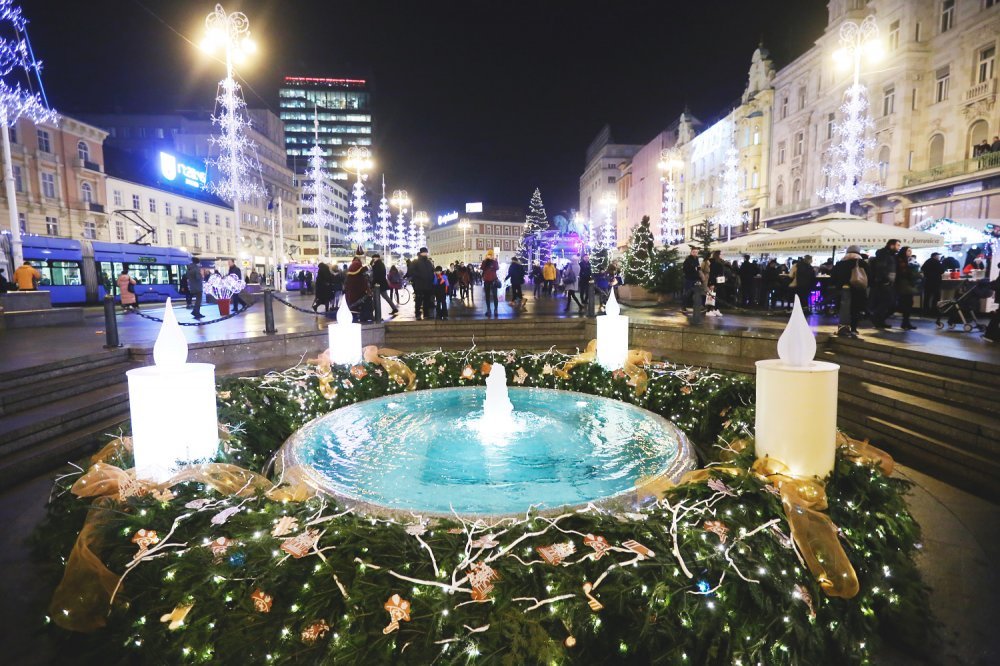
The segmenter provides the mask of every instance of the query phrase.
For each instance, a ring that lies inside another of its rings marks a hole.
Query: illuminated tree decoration
[[[725,153],[724,168],[721,186],[719,191],[720,203],[714,221],[717,228],[726,230],[727,236],[731,235],[731,230],[742,222],[742,208],[744,204],[740,197],[739,186],[739,152],[731,141]]]
[[[623,276],[626,284],[637,285],[645,285],[654,278],[654,264],[656,257],[654,251],[654,239],[650,227],[650,221],[649,216],[643,216],[639,224],[632,233],[622,259],[622,266]]]
[[[522,233],[516,255],[523,261],[537,260],[541,263],[548,261],[551,250],[550,246],[544,240],[542,234],[550,228],[539,187],[536,188],[530,199],[528,212],[522,228]]]
[[[841,108],[842,119],[833,125],[834,141],[828,152],[823,171],[828,184],[817,193],[826,201],[843,204],[848,208],[852,203],[875,194],[881,190],[878,181],[878,165],[870,156],[875,149],[874,124],[868,111],[869,105],[866,87],[858,82],[849,87],[845,94],[845,100]]]
[[[320,256],[324,257],[330,253],[330,240],[328,234],[329,221],[325,208],[326,192],[327,188],[326,181],[325,161],[323,151],[318,142],[318,120],[314,120],[314,127],[317,133],[314,139],[314,144],[310,152],[309,167],[307,174],[309,181],[310,200],[312,213],[304,216],[304,222],[317,228],[318,237],[322,245]]]
[[[349,238],[355,246],[363,248],[371,239],[367,210],[368,202],[366,189],[363,183],[364,173],[372,167],[371,153],[367,148],[360,146],[351,146],[348,151],[348,155],[345,166],[358,174],[352,190],[352,208],[350,232]]]
[[[411,235],[413,227],[412,218],[408,230],[406,219],[406,213],[411,203],[409,196],[406,190],[395,190],[389,203],[398,210],[396,222],[396,231],[394,251],[401,257],[408,254],[413,254],[412,246],[414,241]]]
[[[683,241],[684,237],[680,219],[679,200],[675,179],[675,175],[684,165],[675,149],[663,149],[661,153],[659,167],[664,174],[663,179],[663,198],[660,223],[660,241],[662,245],[667,246],[677,244]]]
[[[614,216],[617,199],[614,193],[608,192],[601,198],[601,204],[604,209],[605,215],[604,222],[600,237],[597,244],[597,249],[610,250],[616,248],[616,233]],[[592,244],[594,234],[592,229],[591,234]]]
[[[379,202],[378,219],[379,220],[376,232],[376,243],[382,247],[382,254],[386,255],[393,244],[393,230],[389,205],[389,201],[386,197],[385,180],[383,175],[382,184],[382,195]]]

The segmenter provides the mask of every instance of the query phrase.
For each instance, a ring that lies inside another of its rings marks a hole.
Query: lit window
[[[89,152],[89,148],[86,142],[82,140],[78,142],[77,151],[78,149],[78,159],[85,161],[89,161],[90,157]]]
[[[753,145],[760,145],[760,130],[759,126],[754,126],[753,135]]]
[[[25,213],[18,213],[18,219],[20,232],[23,234],[27,234],[27,222]]]

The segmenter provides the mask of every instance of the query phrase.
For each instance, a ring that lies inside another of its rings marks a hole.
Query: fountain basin
[[[313,488],[376,513],[443,515],[499,516],[524,513],[531,505],[543,510],[617,500],[626,502],[634,496],[636,483],[642,477],[663,476],[675,481],[695,465],[695,457],[686,437],[674,424],[651,412],[623,402],[580,393],[540,388],[509,388],[514,411],[511,423],[498,426],[482,419],[486,387],[463,387],[420,391],[376,398],[338,409],[308,423],[288,439],[279,453],[282,466],[298,465]]]

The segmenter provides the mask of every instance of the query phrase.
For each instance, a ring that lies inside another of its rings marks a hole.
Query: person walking
[[[389,293],[389,283],[385,265],[378,253],[374,253],[371,259],[371,280],[374,291],[378,294],[378,298],[384,299],[389,305],[391,309],[391,314],[394,315],[398,313],[398,309],[393,303]]]
[[[683,280],[682,300],[681,313],[687,315],[687,308],[693,307],[694,291],[697,284],[702,281],[702,275],[700,269],[701,262],[699,258],[699,249],[695,246],[689,246],[690,250],[689,254],[685,259],[682,266]]]
[[[448,301],[450,284],[447,272],[443,270],[441,266],[435,266],[434,273],[434,293],[437,309],[436,318],[442,320],[448,320]]]
[[[918,285],[920,277],[920,271],[912,256],[912,251],[910,247],[904,245],[897,254],[897,263],[895,287],[897,302],[902,318],[901,326],[902,330],[914,330],[918,328],[912,324],[911,319],[914,295],[918,292]]]
[[[22,265],[15,270],[14,275],[14,281],[17,285],[18,290],[23,291],[33,291],[37,289],[37,283],[41,280],[42,276],[38,269],[31,265],[29,261],[25,260]]]
[[[387,275],[387,279],[389,290],[390,304],[395,298],[395,305],[393,308],[393,315],[398,311],[398,306],[400,301],[399,290],[403,288],[403,279],[401,273],[396,265],[392,265],[389,269]]]
[[[887,329],[892,327],[886,320],[893,310],[897,266],[896,255],[902,243],[897,239],[890,239],[883,248],[879,249],[870,265],[870,297],[871,315],[874,326],[878,329]]]
[[[582,302],[578,298],[576,293],[580,263],[580,258],[578,254],[564,269],[562,278],[563,280],[563,285],[566,295],[566,303],[565,312],[568,312],[570,308],[570,301],[575,302],[581,311],[584,307]]]
[[[316,313],[321,304],[324,308],[324,314],[329,314],[330,302],[333,296],[332,281],[332,275],[330,267],[325,263],[318,263],[317,277],[315,285],[315,296],[312,304],[312,308]]]
[[[498,277],[499,263],[495,260],[494,251],[491,249],[486,252],[485,257],[480,266],[486,303],[486,317],[491,317],[491,305],[496,316],[499,316],[498,303],[498,291],[500,284]]]
[[[840,298],[839,311],[839,322],[837,335],[841,337],[859,338],[858,327],[860,316],[867,304],[868,276],[868,266],[861,255],[859,245],[848,246],[845,256],[835,264],[831,271],[831,285],[837,292]]]
[[[553,295],[555,290],[554,289],[557,276],[557,269],[550,257],[545,263],[542,268],[543,290],[543,294],[549,295]]]
[[[414,314],[416,320],[434,318],[434,265],[428,257],[428,251],[427,247],[421,247],[416,258],[409,263],[408,276],[414,289]]]
[[[120,295],[120,300],[124,311],[129,312],[138,310],[138,304],[137,297],[134,290],[136,282],[129,274],[129,270],[128,266],[124,266],[121,273],[117,279],[117,284]]]
[[[941,288],[943,276],[945,270],[941,258],[941,253],[933,252],[930,257],[923,264],[920,269],[923,279],[922,312],[928,316],[938,316],[937,304],[941,299]]]
[[[345,283],[345,274],[340,265],[334,262],[330,269],[330,306],[335,316],[339,307],[344,293]]]
[[[238,313],[241,309],[245,310],[247,306],[246,302],[242,300],[239,293],[234,293],[231,298],[234,313]],[[229,266],[227,274],[236,276],[238,279],[242,280],[242,272],[233,259],[229,259],[228,262]]]
[[[519,257],[512,257],[512,262],[508,268],[507,277],[511,286],[511,297],[510,302],[511,306],[520,311],[525,308],[523,292],[523,285],[525,281],[525,267],[520,262]]]
[[[537,261],[532,265],[531,272],[531,279],[533,287],[533,295],[536,300],[538,299],[541,293],[544,282],[542,275],[542,267]]]
[[[364,252],[359,248],[356,252],[347,270],[345,280],[345,304],[351,312],[357,315],[356,319],[359,321],[364,320],[365,310],[363,301],[370,292],[370,285],[367,267],[363,264]]]
[[[186,274],[187,281],[192,303],[192,317],[196,319],[204,318],[200,311],[203,293],[203,280],[202,270],[195,258],[188,267]]]
[[[580,307],[581,311],[588,302],[588,285],[592,284],[593,278],[592,267],[589,259],[589,255],[585,253],[581,256],[579,267],[578,280],[578,290],[582,302]]]

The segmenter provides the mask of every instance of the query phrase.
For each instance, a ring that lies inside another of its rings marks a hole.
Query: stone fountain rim
[[[346,405],[311,419],[288,437],[275,454],[275,476],[279,479],[283,470],[298,467],[306,483],[319,494],[334,498],[345,507],[363,514],[411,521],[416,518],[479,520],[521,519],[527,511],[546,516],[581,510],[591,506],[610,511],[631,512],[640,508],[627,501],[629,496],[636,494],[636,488],[628,489],[582,503],[536,510],[534,505],[527,506],[522,512],[495,513],[419,511],[412,509],[395,508],[350,496],[329,488],[318,471],[298,455],[301,433],[310,425],[340,410],[352,408],[365,403],[400,398],[412,394],[442,391],[485,390],[485,386],[473,385],[431,388],[382,395]],[[697,457],[688,437],[676,424],[657,413],[634,404],[613,398],[576,391],[543,387],[508,386],[508,391],[546,392],[585,397],[619,403],[642,413],[674,433],[677,443],[677,454],[668,466],[659,473],[650,477],[650,481],[664,478],[675,483],[686,473],[697,467]]]

